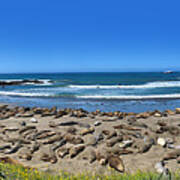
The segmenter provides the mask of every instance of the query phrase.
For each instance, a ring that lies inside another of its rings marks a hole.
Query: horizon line
[[[7,74],[62,74],[75,73],[73,74],[78,73],[163,73],[167,71],[163,71],[163,70],[161,71],[82,71],[84,72],[80,71],[75,71],[59,72],[16,72],[0,73],[0,75]],[[172,70],[172,72],[177,73],[175,72],[180,72],[180,71],[177,70],[175,71]]]

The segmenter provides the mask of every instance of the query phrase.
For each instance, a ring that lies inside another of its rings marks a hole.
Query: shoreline
[[[60,170],[72,173],[78,173],[89,172],[107,174],[109,166],[119,172],[133,173],[138,170],[145,171],[153,171],[157,172],[159,168],[165,170],[167,168],[173,172],[180,170],[180,120],[180,107],[173,111],[169,110],[162,112],[158,111],[137,113],[113,112],[102,112],[98,110],[93,112],[89,112],[82,109],[57,109],[56,107],[50,108],[39,108],[17,107],[19,106],[10,107],[4,104],[0,106],[1,129],[0,150],[0,157],[8,157],[14,159],[25,166],[33,167],[45,171],[49,170],[57,172]],[[166,166],[156,168],[156,164],[162,162],[167,162]]]

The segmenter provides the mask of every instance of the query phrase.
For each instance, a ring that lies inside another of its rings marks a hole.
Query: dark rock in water
[[[122,159],[118,156],[112,155],[108,157],[108,162],[110,167],[113,168],[118,171],[123,173],[125,170],[125,169]]]
[[[9,82],[5,81],[0,81],[0,86],[6,86],[17,85],[21,85],[29,83],[38,84],[42,84],[45,82],[38,80],[19,80],[15,81],[7,81]]]

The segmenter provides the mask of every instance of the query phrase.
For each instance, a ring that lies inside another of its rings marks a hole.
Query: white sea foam
[[[157,82],[152,82],[141,85],[71,85],[67,86],[70,88],[87,89],[118,89],[116,88],[125,89],[139,89],[154,88],[158,88],[175,87],[180,87],[180,81],[166,81],[162,82],[161,81]]]
[[[90,99],[115,99],[130,100],[134,100],[149,99],[173,99],[180,98],[180,94],[164,94],[162,95],[144,95],[140,96],[132,95],[128,96],[130,95],[126,95],[112,96],[96,95],[90,95],[80,96],[76,96],[77,98]]]
[[[8,91],[0,91],[0,95],[9,96],[17,96],[32,97],[46,97],[51,96],[51,94],[45,93],[28,93],[16,92],[10,91],[12,92]]]

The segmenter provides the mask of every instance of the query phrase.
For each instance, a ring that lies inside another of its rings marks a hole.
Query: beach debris
[[[125,148],[129,147],[133,144],[133,140],[128,140],[124,141],[123,140],[120,144],[119,142],[119,147],[121,148]]]
[[[22,126],[26,126],[26,122],[25,121],[21,121],[20,124]]]
[[[96,121],[95,123],[94,121],[94,126],[98,126],[102,124],[100,121]]]
[[[156,113],[155,112],[154,117],[162,117],[162,114],[160,113]]]
[[[125,167],[122,160],[119,156],[112,155],[108,157],[108,162],[110,167],[118,171],[119,172],[123,173],[125,171]]]
[[[157,140],[157,144],[163,147],[165,147],[167,143],[166,139],[162,138],[158,138]]]
[[[154,167],[156,169],[157,173],[165,175],[168,175],[169,171],[168,168],[165,167],[165,163],[162,161],[157,163],[156,163]]]
[[[30,121],[32,123],[38,123],[38,120],[35,118],[31,118]]]

